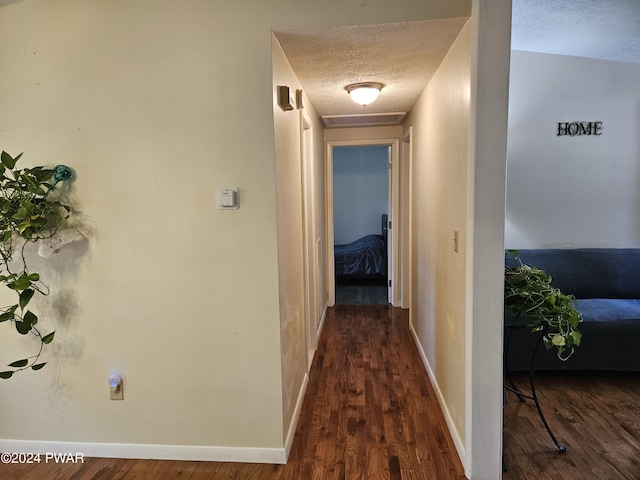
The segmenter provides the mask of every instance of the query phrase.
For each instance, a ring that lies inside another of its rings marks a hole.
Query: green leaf
[[[37,324],[38,320],[38,319],[37,315],[30,311],[26,311],[24,315],[23,316],[23,322],[27,322],[31,325],[33,325]]]
[[[33,169],[32,168],[32,172],[36,178],[38,182],[43,183],[52,178],[54,171],[51,169],[46,169],[42,167],[37,167]]]
[[[576,311],[574,311],[570,317],[568,321],[569,325],[574,328],[577,328],[580,322],[580,314]]]
[[[0,378],[4,379],[8,379],[9,378],[13,375],[14,372],[12,371],[3,371],[5,372],[0,372]]]
[[[18,155],[15,159],[9,154],[7,152],[3,151],[1,155],[1,162],[6,168],[13,169],[17,161],[21,156],[22,154]]]
[[[11,363],[11,364],[7,365],[11,367],[20,368],[26,366],[28,363],[28,359],[23,359]]]
[[[33,289],[24,289],[20,294],[19,301],[19,305],[21,309],[24,309],[29,302],[33,296],[35,292]]]
[[[31,217],[31,212],[22,206],[12,217],[13,219],[20,220],[24,220]]]
[[[28,322],[20,321],[16,321],[15,324],[16,329],[20,334],[25,335],[29,333],[29,332],[32,328],[32,324]]]
[[[20,223],[18,226],[18,232],[22,237],[27,239],[31,239],[31,232],[25,233],[28,229],[32,227],[32,225],[31,221],[27,221]]]
[[[572,331],[574,332],[571,332],[570,336],[572,340],[574,345],[579,346],[580,346],[581,342],[582,336],[580,332],[576,330]]]
[[[10,320],[13,320],[15,316],[15,309],[11,310],[11,309],[1,314],[0,315],[0,323],[3,322]]]
[[[54,331],[50,333],[43,337],[42,336],[42,341],[44,344],[48,344],[51,343],[54,337],[55,333],[55,331]]]
[[[19,277],[14,281],[8,284],[8,288],[15,290],[21,291],[26,289],[30,287],[31,286],[31,282],[28,277],[29,276],[23,275]]]
[[[46,362],[38,364],[36,364],[31,367],[32,370],[39,370],[45,366],[46,364]]]

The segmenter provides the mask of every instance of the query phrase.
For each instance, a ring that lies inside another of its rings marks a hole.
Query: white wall
[[[334,240],[336,244],[347,244],[364,236],[374,234],[381,235],[381,214],[388,213],[389,193],[388,189],[389,177],[389,146],[377,146],[337,147],[333,149]]]
[[[564,56],[515,51],[512,55],[509,124],[506,231],[504,241],[509,248],[640,247],[640,192],[638,185],[640,178],[640,91],[640,65]],[[557,136],[557,122],[603,121],[602,136]]]
[[[292,191],[278,192],[275,184],[291,186],[275,156],[271,30],[458,17],[469,14],[469,1],[376,0],[346,4],[340,0],[318,3],[289,0],[250,2],[139,0],[130,2],[65,0],[50,2],[29,0],[2,7],[0,18],[0,57],[3,73],[0,79],[0,147],[14,154],[25,150],[25,160],[37,164],[67,163],[78,172],[70,195],[90,238],[87,246],[48,277],[55,295],[42,304],[44,324],[58,331],[46,359],[50,363],[38,373],[24,373],[2,384],[4,415],[0,433],[0,449],[21,452],[34,448],[70,450],[62,442],[72,442],[74,450],[93,455],[280,461],[291,421],[293,398],[300,389],[299,293],[286,287],[294,278],[281,257],[278,235],[294,238],[298,227],[282,216],[290,213],[276,204]],[[220,211],[215,208],[214,195],[216,185],[237,185],[240,189],[240,210]],[[124,373],[125,401],[108,401],[107,374],[113,369]],[[2,352],[23,347],[14,336],[2,335]]]

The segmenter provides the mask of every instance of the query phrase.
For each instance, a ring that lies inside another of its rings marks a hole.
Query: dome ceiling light
[[[345,87],[346,91],[350,94],[353,101],[363,106],[366,106],[376,100],[380,92],[384,85],[377,82],[362,82],[348,85]]]

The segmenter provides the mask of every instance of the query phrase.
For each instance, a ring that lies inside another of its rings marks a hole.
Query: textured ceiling
[[[319,116],[388,112],[409,112],[468,19],[460,17],[425,21],[280,32],[274,33]],[[366,108],[352,102],[344,87],[350,83],[376,81],[385,85],[377,100]]]
[[[512,39],[512,49],[593,58],[614,61],[640,63],[640,0],[513,0]]]
[[[446,19],[381,25],[360,26],[275,33],[277,38],[315,108],[320,116],[388,112],[409,112],[465,22],[467,18]],[[587,57],[615,61],[640,63],[640,0],[513,0],[512,49],[555,54]],[[364,109],[351,101],[343,88],[348,84],[360,81],[378,81],[386,84],[378,100]]]
[[[401,112],[409,112],[465,23],[466,17],[376,25],[342,27],[281,32],[275,34],[310,99],[319,115],[350,115]],[[512,49],[547,53],[587,57],[614,61],[640,63],[640,0],[513,0]],[[343,88],[348,84],[363,81],[381,81],[385,86],[377,101],[365,108],[353,103]],[[0,0],[0,7],[18,3],[25,0]]]

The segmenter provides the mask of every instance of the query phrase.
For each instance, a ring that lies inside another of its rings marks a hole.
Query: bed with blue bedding
[[[385,279],[387,274],[387,215],[385,214],[382,219],[382,230],[381,234],[373,234],[362,237],[348,244],[339,245],[335,245],[334,249],[335,265],[335,273],[337,278],[342,279],[352,278],[363,279]]]

